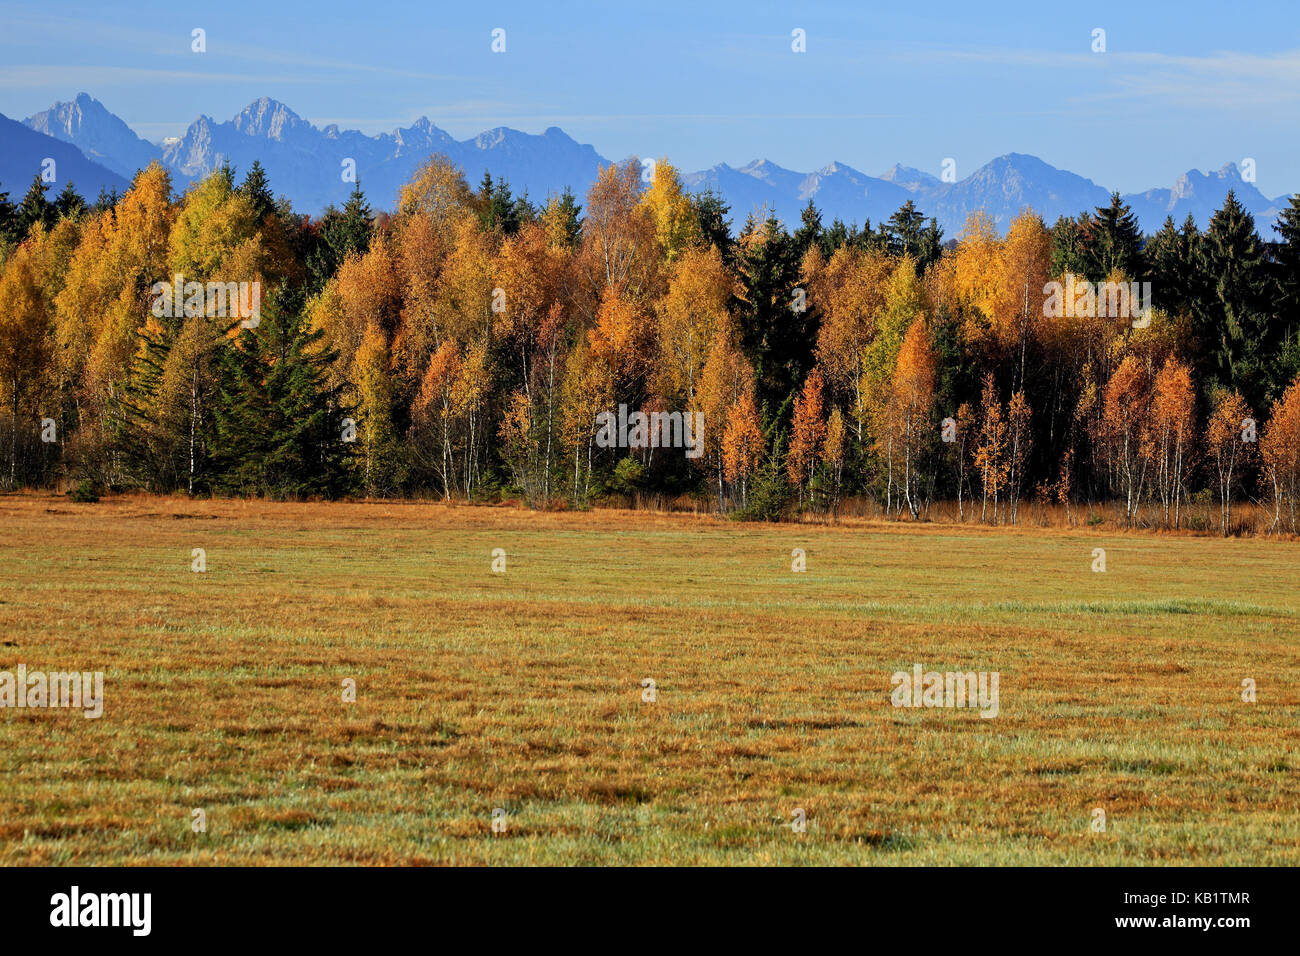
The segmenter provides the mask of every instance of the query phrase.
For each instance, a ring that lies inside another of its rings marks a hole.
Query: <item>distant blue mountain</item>
[[[228,161],[244,170],[256,159],[265,167],[273,188],[292,199],[296,208],[315,213],[332,203],[342,205],[353,186],[342,177],[343,163],[351,159],[368,198],[379,208],[393,208],[401,187],[430,154],[443,153],[462,166],[474,185],[488,169],[494,178],[507,180],[516,194],[526,192],[536,201],[569,185],[581,196],[595,178],[604,160],[589,146],[580,145],[556,127],[536,136],[503,127],[488,131],[470,140],[458,141],[425,118],[392,133],[373,136],[331,125],[319,130],[279,102],[264,97],[251,104],[230,121],[220,123],[201,115],[179,139],[166,143],[162,155],[164,165],[188,178],[200,178]]]
[[[53,200],[70,180],[78,192],[92,202],[102,189],[124,191],[129,185],[127,180],[109,169],[90,160],[75,146],[31,129],[17,121],[0,115],[0,189],[9,193],[12,202],[20,201],[36,175],[41,173],[46,159],[54,159],[53,173],[56,180],[47,187],[47,198]]]
[[[73,101],[54,104],[51,108],[24,121],[29,128],[75,146],[90,160],[113,171],[129,182],[138,170],[148,165],[152,159],[162,159],[162,149],[137,136],[126,123],[106,109],[100,102],[81,92]]]
[[[30,130],[79,148],[92,163],[127,178],[152,159],[158,159],[172,172],[177,189],[229,162],[243,171],[256,159],[266,168],[273,189],[291,199],[296,209],[317,214],[329,204],[342,204],[353,187],[340,176],[345,160],[352,160],[367,196],[378,209],[393,208],[400,188],[431,153],[443,153],[462,166],[474,186],[486,171],[537,202],[568,187],[581,198],[608,160],[555,127],[536,135],[500,127],[461,142],[422,117],[409,127],[374,136],[332,125],[320,129],[273,99],[261,98],[224,123],[202,114],[181,137],[150,145],[94,99],[84,93],[25,120]],[[1037,211],[1050,226],[1060,215],[1074,215],[1109,202],[1109,191],[1088,179],[1025,154],[1011,153],[995,158],[956,182],[945,182],[930,173],[900,165],[873,177],[838,161],[808,174],[789,170],[763,159],[738,168],[723,164],[682,176],[690,190],[714,189],[730,205],[733,227],[739,230],[748,216],[773,214],[792,226],[810,199],[820,209],[824,225],[838,218],[848,224],[880,223],[910,198],[926,216],[936,218],[950,239],[961,232],[970,213],[983,209],[1001,232],[1027,206]],[[1169,215],[1180,225],[1189,213],[1203,228],[1232,188],[1266,237],[1288,196],[1269,198],[1243,179],[1233,163],[1213,173],[1189,170],[1171,186],[1125,195],[1146,233],[1157,231]],[[0,144],[0,172],[6,162],[24,168],[17,144],[7,137]],[[100,181],[88,182],[84,191],[96,192]]]

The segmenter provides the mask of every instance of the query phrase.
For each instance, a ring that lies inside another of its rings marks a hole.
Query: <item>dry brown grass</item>
[[[124,496],[81,506],[55,496],[0,497],[0,666],[106,671],[105,716],[96,722],[65,711],[0,710],[0,861],[7,863],[828,863],[1300,863],[1299,605],[1294,542],[1026,528],[954,527],[847,518],[838,525],[740,525],[705,516],[624,512],[560,513],[422,503],[281,504]],[[1002,713],[990,721],[968,711],[891,708],[889,675],[918,661],[935,670],[999,670]],[[796,806],[807,810],[808,833],[798,836],[787,825]],[[790,573],[791,548],[807,549],[808,573]],[[1090,810],[1106,808],[1108,832],[1089,833]],[[207,809],[208,833],[190,832],[191,808]],[[1090,572],[1093,547],[1107,549],[1107,574]],[[193,547],[207,550],[207,573],[189,572]],[[1258,703],[1240,701],[1242,678],[1258,681]],[[509,812],[507,833],[490,833],[494,807]],[[507,551],[507,574],[490,573],[491,550]],[[357,680],[358,702],[341,702],[342,678]],[[658,702],[642,703],[640,682],[656,679]]]

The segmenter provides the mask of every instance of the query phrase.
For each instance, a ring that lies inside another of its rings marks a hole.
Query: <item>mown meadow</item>
[[[0,496],[0,670],[104,670],[104,716],[96,721],[66,710],[0,709],[0,864],[1300,864],[1300,592],[1295,541],[1124,533],[1109,529],[978,528],[850,519],[834,524],[742,524],[713,517],[606,510],[568,513],[421,503],[295,504],[122,495],[84,506],[55,495]],[[998,671],[1000,713],[891,707],[891,674],[918,664],[937,671]],[[794,548],[805,550],[807,571],[792,572]],[[192,831],[193,809],[204,810],[207,832]],[[1093,572],[1095,548],[1106,550],[1106,573]],[[194,548],[204,549],[205,572],[191,571]],[[505,573],[493,572],[493,550],[505,550]],[[343,702],[344,680],[356,681],[356,702]],[[1106,812],[1106,832],[1093,832],[1096,807]],[[1256,682],[1256,701],[1241,699],[1246,678]],[[807,831],[790,826],[801,808]]]

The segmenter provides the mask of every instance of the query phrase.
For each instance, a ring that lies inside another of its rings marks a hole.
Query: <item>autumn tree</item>
[[[848,441],[848,432],[843,415],[839,407],[834,406],[827,422],[827,431],[822,453],[822,463],[826,466],[831,482],[831,512],[834,514],[839,502],[842,485],[843,468],[846,460]]]
[[[563,373],[563,353],[571,337],[566,307],[566,288],[574,260],[567,246],[551,244],[541,223],[529,223],[501,245],[496,274],[502,297],[493,336],[494,345],[510,354],[513,366],[507,375],[517,392],[510,397],[510,462],[530,501],[543,503],[550,498],[560,381]]]
[[[723,466],[726,480],[739,488],[742,507],[747,503],[747,483],[760,464],[765,448],[761,426],[752,393],[745,392],[729,414],[723,438]]]
[[[1007,406],[1007,491],[1010,519],[1013,524],[1017,521],[1020,498],[1025,485],[1030,453],[1032,446],[1031,409],[1022,390],[1014,392]]]
[[[1264,466],[1264,474],[1273,502],[1273,517],[1272,526],[1275,530],[1281,521],[1283,505],[1287,507],[1291,532],[1296,533],[1297,496],[1300,492],[1300,377],[1297,378],[1271,407],[1268,422],[1260,441],[1260,450]]]
[[[1230,533],[1232,504],[1241,470],[1252,460],[1255,446],[1255,422],[1245,400],[1238,392],[1221,389],[1214,394],[1212,410],[1207,424],[1205,438],[1206,456],[1214,471],[1220,507],[1221,529],[1224,536]]]
[[[924,320],[919,318],[909,327],[899,353],[893,378],[890,406],[891,429],[897,436],[897,443],[903,458],[903,497],[913,518],[919,518],[919,494],[922,456],[932,438],[932,419],[936,366],[935,356]]]
[[[1030,356],[1030,346],[1043,319],[1044,307],[1044,287],[1050,276],[1051,238],[1039,215],[1026,211],[1013,220],[1001,248],[994,271],[996,288],[991,321],[993,338],[1000,353],[1010,356],[1014,364],[1013,388],[1022,393],[1026,386],[1026,369]]]
[[[824,409],[824,380],[820,369],[815,367],[806,380],[803,388],[795,401],[790,445],[787,455],[787,475],[798,491],[801,507],[806,491],[811,499],[812,485],[817,465],[821,459],[826,435],[826,423]]]
[[[822,317],[816,351],[817,363],[825,375],[828,387],[846,401],[856,440],[861,444],[869,421],[871,405],[868,397],[867,356],[885,309],[888,281],[894,267],[884,254],[864,252],[844,245],[823,264],[818,250],[811,250],[805,258],[802,274],[809,296],[819,309]]]
[[[93,477],[106,483],[123,483],[125,460],[113,443],[122,423],[126,383],[152,303],[151,286],[171,278],[168,260],[169,238],[176,211],[171,201],[171,184],[168,172],[156,161],[137,174],[130,189],[110,208],[93,215],[82,224],[81,239],[68,265],[66,278],[55,302],[56,337],[65,374],[77,382],[78,424],[89,443],[102,450],[88,456],[100,462],[100,471]]]
[[[639,202],[653,225],[655,241],[665,262],[672,263],[687,249],[701,241],[702,237],[693,206],[676,170],[664,157],[654,162],[652,182],[642,194]]]
[[[725,267],[716,245],[707,248],[687,248],[673,265],[666,295],[662,298],[656,311],[657,360],[654,387],[664,397],[689,404],[693,400],[710,347],[720,331],[729,331],[732,323],[729,307],[736,288],[735,279]]]
[[[49,372],[51,345],[50,303],[42,293],[34,266],[29,240],[5,264],[0,277],[0,382],[3,386],[3,402],[9,406],[8,488],[16,487],[20,476],[20,433],[37,434],[41,427],[34,401],[37,383]]]
[[[1144,452],[1147,430],[1147,410],[1151,402],[1150,387],[1145,368],[1134,356],[1129,355],[1120,363],[1105,389],[1101,439],[1107,446],[1126,505],[1126,518],[1131,526],[1136,521],[1145,480],[1148,457]]]
[[[587,195],[586,214],[583,220],[579,270],[587,285],[591,302],[599,300],[609,288],[618,288],[625,297],[636,300],[656,292],[660,280],[659,249],[655,223],[647,206],[641,202],[643,188],[642,165],[630,158],[626,163],[601,168]]]
[[[995,524],[998,518],[1000,497],[1004,489],[1009,469],[1007,459],[1008,427],[992,374],[984,377],[981,395],[980,422],[978,439],[974,449],[973,464],[981,479],[983,499],[981,511],[981,521],[986,519],[989,499],[993,499],[993,517]]]
[[[567,356],[562,387],[562,437],[567,447],[572,448],[573,462],[572,495],[575,505],[585,503],[590,490],[597,416],[603,411],[609,411],[612,403],[612,384],[607,373],[595,359],[588,335],[583,335]]]
[[[441,484],[444,498],[449,500],[456,485],[455,460],[453,450],[453,436],[459,411],[456,388],[461,372],[461,356],[458,344],[452,339],[443,341],[428,363],[413,409],[413,450],[419,463],[435,472]]]
[[[474,197],[461,169],[443,154],[435,154],[424,162],[414,173],[412,179],[400,189],[397,207],[400,215],[427,217],[444,238],[448,238],[456,225],[475,209]]]
[[[367,324],[354,357],[354,379],[357,413],[357,433],[362,481],[368,496],[387,496],[392,494],[400,482],[402,466],[397,453],[396,434],[392,419],[394,398],[387,338],[382,328],[374,322]]]
[[[1193,432],[1195,408],[1195,394],[1189,368],[1177,359],[1170,356],[1157,374],[1152,390],[1150,413],[1150,437],[1155,465],[1153,478],[1161,503],[1164,523],[1168,527],[1179,527],[1181,518],[1181,502],[1184,496],[1185,477],[1193,450]]]
[[[970,440],[975,430],[975,417],[970,405],[964,402],[958,407],[956,415],[950,423],[945,422],[943,426],[952,428],[951,440],[945,439],[941,433],[946,455],[950,458],[956,484],[959,519],[964,522],[964,494],[967,483],[967,462],[971,452]]]
[[[700,384],[687,411],[703,415],[704,425],[703,453],[694,460],[694,465],[708,475],[717,494],[718,507],[720,511],[726,508],[726,470],[724,441],[733,411],[747,407],[746,397],[756,404],[755,379],[753,370],[734,340],[729,329],[723,328],[716,333],[702,371]]]

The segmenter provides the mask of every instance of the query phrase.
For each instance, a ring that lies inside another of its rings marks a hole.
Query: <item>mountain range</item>
[[[45,156],[57,158],[59,171],[91,199],[101,187],[123,189],[137,170],[155,158],[168,168],[178,191],[227,162],[244,171],[257,158],[266,169],[273,189],[291,199],[296,210],[317,214],[330,204],[342,204],[352,187],[340,173],[351,159],[368,198],[376,208],[392,209],[401,186],[430,153],[444,153],[461,166],[474,186],[486,171],[537,202],[568,187],[581,199],[607,159],[554,126],[534,135],[502,126],[459,141],[423,117],[408,127],[373,136],[331,125],[319,129],[273,98],[260,98],[227,122],[200,115],[181,137],[151,144],[87,93],[18,122],[0,116],[0,187],[20,196]],[[812,199],[826,224],[837,218],[847,223],[881,222],[910,198],[927,217],[935,217],[949,238],[959,234],[969,213],[983,208],[1002,232],[1023,207],[1030,206],[1050,225],[1061,215],[1072,215],[1108,203],[1110,191],[1086,178],[1025,154],[1008,152],[953,183],[900,164],[874,177],[837,161],[810,173],[791,171],[763,158],[737,168],[724,163],[681,175],[690,191],[712,188],[729,204],[736,229],[750,213],[768,209],[790,225]],[[1267,197],[1243,178],[1235,162],[1213,172],[1187,171],[1171,187],[1124,195],[1146,233],[1156,231],[1170,214],[1179,226],[1189,213],[1203,229],[1232,188],[1266,237],[1289,196]]]

